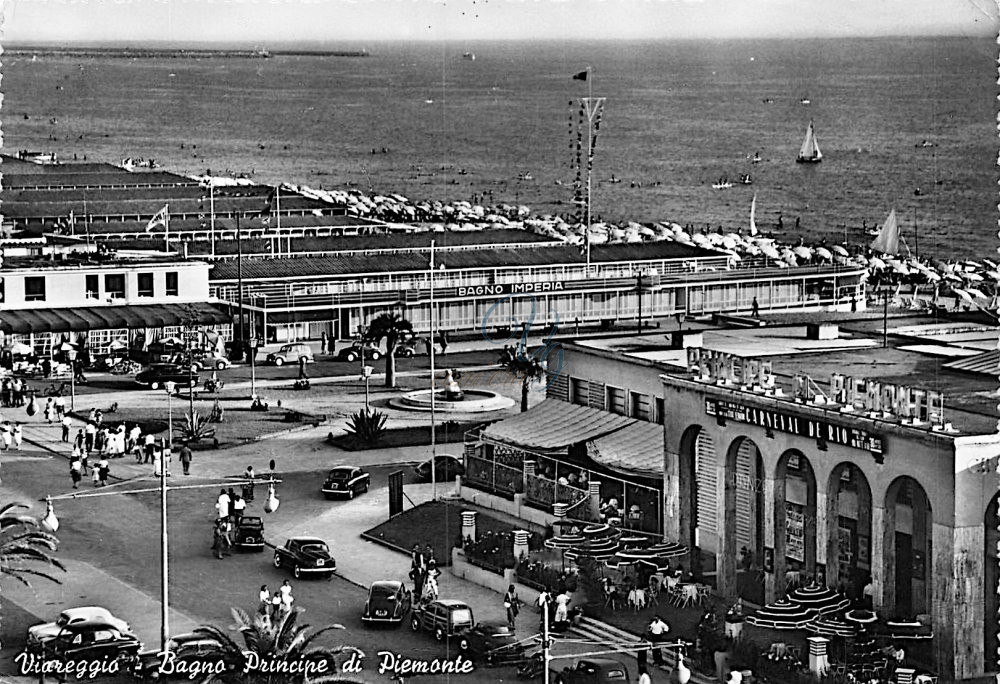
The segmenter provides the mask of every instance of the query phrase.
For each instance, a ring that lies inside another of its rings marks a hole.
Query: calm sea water
[[[734,228],[746,225],[752,196],[757,194],[757,225],[768,226],[782,216],[786,239],[863,241],[862,220],[873,226],[895,206],[909,243],[931,257],[983,255],[997,248],[996,46],[991,40],[962,38],[574,44],[368,44],[369,58],[278,56],[268,59],[101,59],[3,56],[3,128],[5,149],[53,149],[63,156],[118,161],[124,156],[151,157],[177,173],[243,171],[264,182],[284,181],[329,188],[353,186],[420,199],[457,200],[492,194],[493,202],[526,204],[539,213],[572,213],[572,124],[587,93],[607,98],[594,157],[593,208],[605,220],[667,221]],[[825,161],[817,166],[793,163],[808,121],[813,120]],[[722,175],[734,179],[750,172],[754,185],[714,191],[710,185]],[[588,65],[593,68],[590,83],[570,79]],[[751,166],[748,157],[758,150],[764,162]],[[937,147],[916,147],[925,138]]]

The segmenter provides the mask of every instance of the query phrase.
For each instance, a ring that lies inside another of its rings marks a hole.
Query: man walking
[[[186,442],[184,442],[179,452],[179,459],[182,465],[183,473],[185,476],[190,474],[189,470],[193,455],[191,450]]]
[[[67,443],[69,442],[71,423],[71,418],[67,415],[63,415],[60,420],[61,426],[61,438],[62,442]]]
[[[666,637],[669,627],[658,615],[655,614],[648,628],[648,632],[649,640],[654,643],[662,642]],[[653,660],[655,665],[662,666],[664,662],[662,651],[660,647],[653,648]]]
[[[143,464],[151,463],[153,459],[155,447],[155,438],[151,433],[147,433],[144,438],[144,443],[145,451]]]

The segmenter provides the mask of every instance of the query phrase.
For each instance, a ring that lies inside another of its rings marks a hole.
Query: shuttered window
[[[650,421],[650,396],[641,393],[629,392],[630,400],[630,416],[636,419]]]
[[[571,387],[571,402],[578,405],[589,406],[589,384],[586,379],[576,378],[572,378],[570,383]]]
[[[618,415],[627,415],[626,409],[625,390],[617,387],[607,386],[607,410]]]

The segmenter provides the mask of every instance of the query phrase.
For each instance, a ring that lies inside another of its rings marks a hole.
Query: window
[[[630,413],[631,417],[646,421],[650,420],[650,397],[644,394],[635,392],[629,392],[630,402]]]
[[[166,296],[176,296],[179,294],[178,281],[178,272],[166,272]]]
[[[575,404],[584,406],[588,406],[589,402],[589,384],[586,379],[576,378],[571,378],[571,401]]]
[[[138,297],[154,297],[154,279],[152,273],[139,273],[137,278],[138,282]]]
[[[44,276],[29,277],[24,278],[25,301],[46,301],[46,293],[45,280]]]
[[[88,299],[100,299],[99,286],[99,276],[96,274],[88,274],[86,277],[86,290],[85,297]]]
[[[625,389],[607,386],[606,405],[606,410],[619,415],[627,415],[626,410]]]
[[[125,274],[107,274],[105,277],[105,291],[108,298],[113,299],[125,299]]]
[[[665,425],[665,414],[664,401],[662,397],[657,397],[655,400],[655,411],[654,422],[655,422],[661,425]]]

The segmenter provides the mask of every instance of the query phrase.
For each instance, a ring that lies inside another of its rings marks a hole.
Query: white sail
[[[871,243],[871,248],[875,251],[893,255],[898,254],[900,235],[894,208],[892,209],[886,219],[878,235]]]
[[[822,160],[822,154],[814,131],[813,122],[810,121],[798,156],[796,161],[803,162],[818,162]]]
[[[755,222],[756,193],[753,197],[750,212],[749,230],[751,236],[756,236],[758,232]]]

